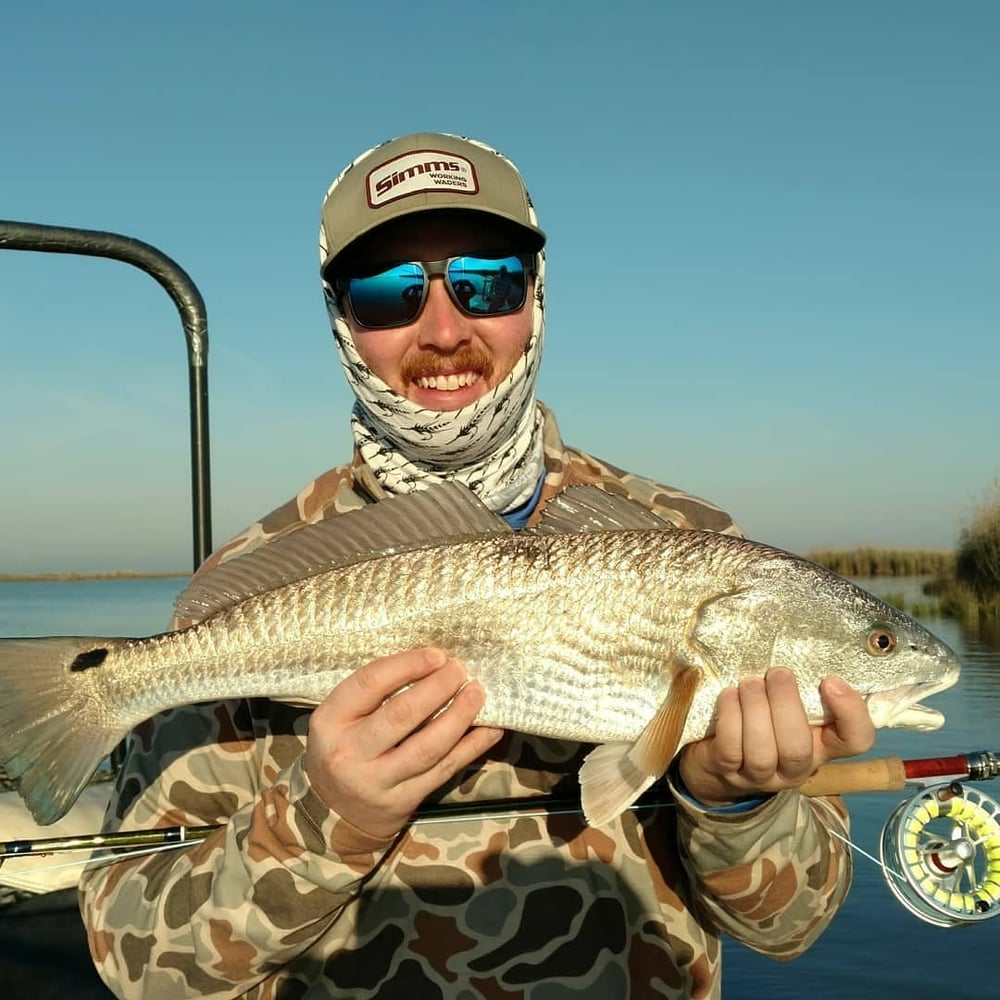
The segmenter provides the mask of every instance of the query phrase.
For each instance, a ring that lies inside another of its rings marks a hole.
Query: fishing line
[[[885,874],[891,875],[898,880],[902,882],[906,882],[905,878],[900,872],[896,871],[884,864],[880,859],[869,853],[852,841],[831,828],[829,828],[829,833],[834,837],[849,847],[856,853],[869,860]]]

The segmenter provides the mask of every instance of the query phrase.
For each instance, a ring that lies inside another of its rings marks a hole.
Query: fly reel
[[[954,781],[923,788],[895,809],[883,828],[880,847],[883,874],[890,890],[906,909],[925,922],[941,927],[958,926],[982,921],[1000,915],[1000,804],[977,789]]]

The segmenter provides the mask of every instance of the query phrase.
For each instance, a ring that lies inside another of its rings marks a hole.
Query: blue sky
[[[572,4],[510,0],[506,4],[178,2],[162,7],[115,1],[89,5],[41,0],[3,14],[4,86],[0,92],[0,218],[120,232],[153,244],[189,271],[209,305],[214,534],[217,544],[349,454],[348,395],[336,360],[316,275],[319,205],[330,179],[361,150],[399,133],[428,129],[472,134],[502,149],[521,166],[549,239],[546,352],[538,394],[556,410],[565,439],[611,461],[710,498],[729,509],[752,536],[801,552],[819,546],[948,547],[1000,472],[997,444],[1000,109],[1000,5],[990,2],[751,2]],[[191,564],[186,369],[180,322],[169,299],[147,275],[117,262],[9,251],[0,253],[0,520],[0,572],[188,568]]]

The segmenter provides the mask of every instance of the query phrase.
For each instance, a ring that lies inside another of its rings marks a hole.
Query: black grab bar
[[[190,277],[176,262],[152,246],[139,240],[114,233],[29,223],[0,220],[0,249],[24,250],[73,254],[109,258],[133,265],[151,276],[167,291],[180,313],[186,339],[188,356],[194,562],[195,570],[212,551],[207,364],[208,343],[207,312],[202,296]]]

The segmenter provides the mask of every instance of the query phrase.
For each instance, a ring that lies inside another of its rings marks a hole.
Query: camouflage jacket
[[[212,997],[490,1000],[581,998],[719,997],[721,933],[778,959],[793,958],[816,939],[841,903],[850,883],[850,855],[830,830],[846,834],[847,818],[840,799],[808,799],[788,790],[743,813],[710,813],[681,798],[676,807],[624,815],[605,828],[590,828],[575,814],[415,823],[390,841],[371,838],[338,817],[312,792],[301,765],[309,711],[263,700],[206,704],[162,714],[134,731],[105,826],[109,829],[226,824],[201,843],[181,851],[123,860],[89,872],[81,879],[81,900],[93,958],[104,980],[120,998]],[[589,747],[509,732],[478,768],[458,777],[434,797],[447,803],[564,793]],[[629,474],[562,444],[553,418],[547,413],[545,499],[574,483],[596,483],[609,492],[630,495],[675,525],[739,533],[730,517],[703,500]],[[213,555],[208,567],[309,523],[331,517],[382,496],[369,470],[356,460],[332,470]]]

